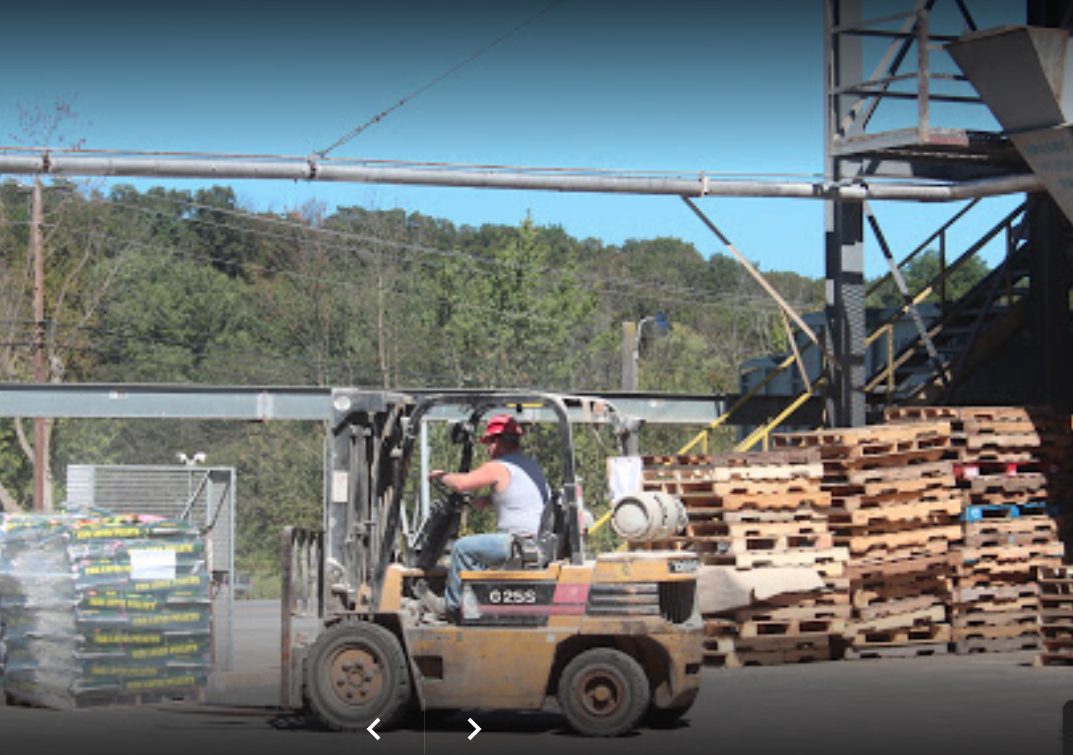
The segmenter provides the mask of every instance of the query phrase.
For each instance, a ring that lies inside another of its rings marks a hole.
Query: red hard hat
[[[487,423],[486,429],[481,439],[481,443],[489,443],[495,438],[501,435],[511,435],[520,437],[524,433],[521,427],[512,416],[504,414],[492,416]]]

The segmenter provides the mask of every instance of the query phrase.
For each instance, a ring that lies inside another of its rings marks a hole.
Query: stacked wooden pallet
[[[1065,545],[1067,553],[1073,553],[1073,432],[1070,415],[1050,410],[1033,409],[1031,415],[1040,438],[1041,446],[1039,450],[1041,470],[1045,477],[1048,496],[1048,508],[1057,525],[1059,538]]]
[[[1048,480],[1041,456],[1042,441],[1034,414],[1023,407],[909,407],[890,410],[887,417],[900,422],[940,414],[952,424],[953,440],[950,453],[959,489],[964,490],[966,504],[962,516],[964,543],[951,554],[954,573],[951,601],[954,648],[961,653],[1015,650],[1038,647],[1038,588],[1035,577],[1038,568],[1058,566],[1064,550],[1049,510]]]
[[[706,456],[647,457],[644,472],[645,489],[675,493],[684,501],[689,519],[686,534],[651,546],[695,550],[705,565],[749,571],[786,567],[805,567],[823,576],[825,588],[803,592],[785,592],[746,607],[705,615],[707,661],[722,665],[756,665],[829,659],[831,637],[839,635],[850,609],[842,573],[848,551],[835,547],[825,518],[831,497],[820,488],[822,466],[815,450],[794,450],[768,453],[731,453]]]
[[[1039,625],[1042,638],[1042,651],[1037,658],[1037,665],[1066,665],[1073,664],[1073,571],[1066,567],[1057,569],[1047,568],[1041,569],[1038,575],[1039,597],[1040,606]]]
[[[828,522],[836,543],[850,551],[846,571],[854,612],[845,632],[845,658],[858,658],[946,653],[950,632],[946,608],[949,586],[948,550],[962,538],[958,521],[963,498],[954,486],[953,465],[946,457],[950,444],[950,424],[943,421],[896,426],[875,426],[774,436],[777,448],[817,448],[825,470],[821,487],[832,496]]]

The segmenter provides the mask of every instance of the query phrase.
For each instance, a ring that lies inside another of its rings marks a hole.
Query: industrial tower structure
[[[943,274],[928,287],[933,293],[944,289],[950,271],[990,240],[1005,238],[1006,258],[964,301],[941,305],[937,320],[925,324],[914,307],[922,298],[905,289],[899,270],[868,203],[834,198],[826,202],[826,310],[831,350],[827,366],[829,425],[852,426],[865,424],[868,408],[906,401],[964,403],[1047,403],[1068,408],[1073,402],[1070,314],[1070,214],[1073,210],[1073,180],[1063,185],[1061,176],[1047,176],[1062,168],[1062,156],[1073,158],[1073,148],[1062,106],[1068,32],[1073,26],[1073,3],[1068,0],[1026,0],[1022,27],[980,33],[970,0],[917,0],[899,14],[879,13],[865,0],[825,0],[825,174],[833,184],[929,178],[947,182],[994,179],[1035,172],[1049,191],[1034,193],[965,254],[948,261],[945,232],[960,214],[928,237],[943,259]],[[905,348],[892,347],[885,368],[866,371],[865,352],[878,332],[866,333],[864,259],[866,224],[891,266],[890,278],[899,285],[906,303],[898,317],[914,319],[919,336]],[[963,123],[979,122],[980,96],[1002,126],[1002,132],[936,125],[933,108],[937,106]],[[902,103],[902,124],[876,116],[893,103]],[[1057,133],[1061,147],[1039,143]],[[1032,158],[1033,152],[1050,156],[1049,164]]]

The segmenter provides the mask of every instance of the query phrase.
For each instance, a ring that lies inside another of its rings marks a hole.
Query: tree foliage
[[[901,272],[910,296],[914,296],[930,285],[933,289],[923,301],[929,303],[939,303],[944,285],[946,301],[951,302],[961,298],[980,282],[989,273],[986,263],[977,256],[970,257],[951,272],[947,273],[945,283],[939,283],[939,277],[943,269],[938,251],[929,249],[910,261]],[[886,307],[900,307],[903,303],[903,297],[893,280],[888,277],[872,294],[869,299],[869,306]]]

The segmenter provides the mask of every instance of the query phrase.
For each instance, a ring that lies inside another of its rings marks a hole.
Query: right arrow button
[[[481,730],[481,727],[471,718],[467,718],[468,721],[474,729],[472,733],[468,736],[468,740],[472,740]]]

